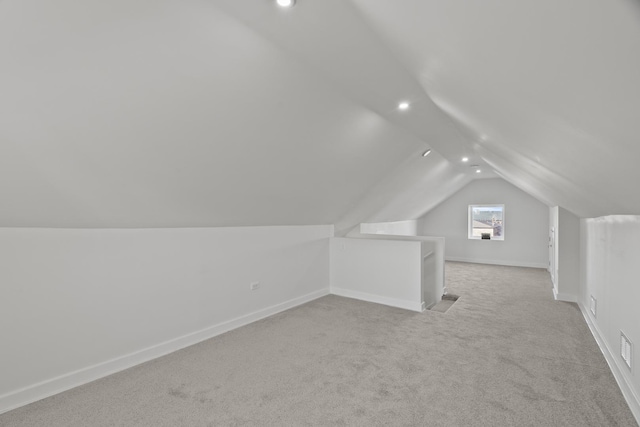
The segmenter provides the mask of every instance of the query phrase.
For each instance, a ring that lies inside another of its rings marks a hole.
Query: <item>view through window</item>
[[[504,205],[469,205],[469,216],[468,239],[483,239],[504,240]]]

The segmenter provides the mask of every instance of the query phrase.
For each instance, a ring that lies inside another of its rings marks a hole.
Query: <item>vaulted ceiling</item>
[[[548,205],[560,205],[582,217],[629,213],[639,214],[640,145],[640,3],[636,0],[543,0],[523,2],[451,0],[298,0],[294,8],[281,9],[271,0],[185,0],[91,1],[1,0],[0,13],[0,226],[91,227],[141,227],[332,224],[344,230],[360,222],[417,218],[472,180],[500,176]],[[396,108],[400,100],[410,101],[410,110],[400,111]]]

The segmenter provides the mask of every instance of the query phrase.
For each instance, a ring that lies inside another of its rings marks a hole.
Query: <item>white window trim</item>
[[[468,227],[468,234],[467,236],[469,240],[484,240],[479,236],[473,236],[473,208],[478,207],[502,207],[502,235],[498,238],[493,237],[488,241],[504,241],[505,237],[505,231],[506,219],[505,221],[506,212],[505,205],[497,203],[498,204],[476,204],[468,205],[468,219],[467,223]]]

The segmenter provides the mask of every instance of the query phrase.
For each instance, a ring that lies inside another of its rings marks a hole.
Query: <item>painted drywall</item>
[[[331,238],[330,272],[331,293],[339,295],[416,311],[422,311],[422,287],[421,283],[422,271],[422,244],[416,241],[381,240],[375,239]]]
[[[581,274],[579,298],[579,304],[584,315],[601,347],[636,418],[640,422],[640,381],[638,351],[640,343],[640,311],[637,306],[640,299],[640,216],[624,215],[618,215],[580,220],[580,238]],[[634,345],[632,357],[632,370],[627,367],[620,356],[620,334],[622,330]],[[596,315],[591,314],[590,309],[590,296],[596,297]]]
[[[364,223],[360,224],[360,233],[365,234],[401,235],[404,236],[417,236],[417,220],[407,220],[405,221],[384,222],[378,223]]]
[[[445,256],[447,260],[544,268],[548,267],[548,207],[534,198],[502,179],[479,179],[470,183],[419,219],[418,231],[420,235],[435,236],[442,236],[446,238]],[[469,204],[505,204],[504,240],[471,240],[467,238],[468,228],[468,208]]]
[[[445,237],[402,235],[369,234],[364,231],[377,231],[375,227],[370,228],[364,227],[361,226],[348,235],[348,237],[357,238],[410,241],[416,241],[421,243],[422,271],[422,279],[423,301],[427,310],[442,299],[443,294],[447,292],[444,279],[445,263]],[[405,221],[402,223],[410,223],[414,221]]]
[[[558,259],[559,257],[557,247],[558,249],[558,237],[557,232],[559,221],[559,206],[554,206],[549,208],[549,259],[549,263],[548,270],[551,276],[554,293],[557,293],[558,289]]]
[[[640,171],[635,165],[640,155],[640,145],[627,142],[638,140],[637,112],[640,108],[640,23],[640,2],[633,0],[592,1],[572,0],[548,0],[507,2],[500,0],[470,1],[414,1],[401,3],[385,0],[352,0],[370,24],[440,108],[456,121],[461,132],[469,136],[468,151],[448,159],[457,163],[464,154],[475,164],[479,158],[508,180],[550,206],[560,205],[582,218],[621,213],[640,214],[640,197],[636,197]],[[434,150],[444,152],[449,141],[434,139]]]
[[[444,238],[438,238],[430,240],[421,240],[422,295],[423,299],[423,308],[430,309],[443,299],[442,297],[446,291],[444,285]]]
[[[419,217],[457,190],[475,173],[459,160],[464,156],[481,166],[484,174],[495,171],[550,205],[560,205],[584,217],[640,211],[640,197],[631,197],[640,178],[640,144],[635,144],[640,93],[640,3],[634,0],[591,1],[575,0],[503,1],[405,1],[401,7],[389,0],[307,1],[285,12],[270,1],[115,0],[102,2],[31,0],[0,2],[1,97],[0,224],[6,226],[141,227],[301,224],[334,223],[339,231],[357,224]],[[400,99],[410,100],[411,108],[403,113],[394,108]],[[426,159],[420,155],[428,147],[434,150]]]
[[[562,207],[557,207],[557,213],[554,212],[554,219],[557,218],[557,224],[555,228],[556,262],[556,270],[557,278],[554,284],[554,297],[559,300],[573,302],[577,302],[578,300],[580,273],[580,219]]]
[[[329,237],[333,235],[333,226],[301,226],[297,227],[266,227],[122,230],[118,229],[89,230],[69,229],[0,229],[0,284],[0,334],[3,343],[0,358],[0,412],[96,378],[193,343],[329,292]],[[250,290],[251,282],[260,282],[259,290]]]

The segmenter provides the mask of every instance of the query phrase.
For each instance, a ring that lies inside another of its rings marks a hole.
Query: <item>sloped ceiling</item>
[[[634,164],[640,157],[637,135],[640,94],[640,8],[635,0],[536,2],[403,0],[299,0],[293,9],[278,9],[271,0],[188,0],[90,1],[2,0],[0,10],[0,226],[91,227],[140,227],[334,224],[344,230],[360,222],[417,218],[473,179],[500,176],[549,205],[560,205],[581,216],[640,212],[640,199],[635,188],[640,176]],[[465,155],[483,170],[480,175],[459,160]],[[412,109],[401,113],[395,108],[399,100],[410,100]],[[424,159],[420,154],[431,147],[433,153]]]
[[[470,139],[474,152],[506,179],[549,205],[560,205],[580,216],[588,217],[614,213],[640,213],[640,199],[636,188],[640,178],[640,171],[635,164],[640,157],[640,53],[640,4],[637,0],[587,1],[578,0],[521,2],[507,2],[496,0],[473,2],[461,0],[441,1],[408,0],[399,4],[382,0],[354,0],[370,25],[374,27],[434,102],[454,120]]]

